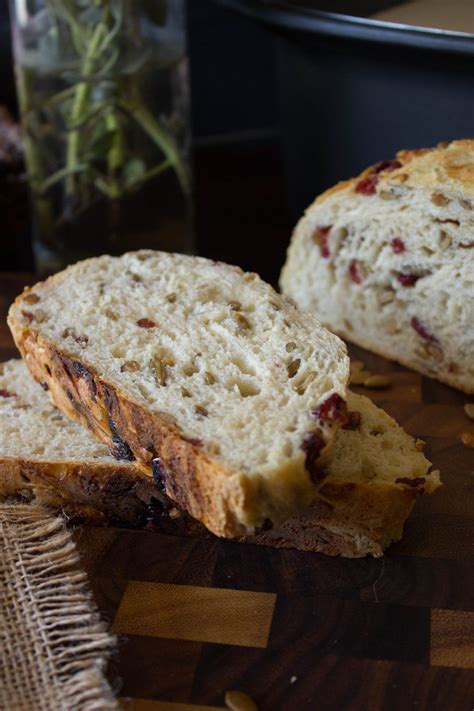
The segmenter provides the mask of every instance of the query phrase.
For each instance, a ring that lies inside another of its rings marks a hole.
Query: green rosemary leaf
[[[103,122],[99,122],[96,126],[92,135],[87,152],[90,161],[99,161],[104,159],[113,146],[115,135],[115,130],[109,130]]]
[[[138,158],[133,158],[128,160],[124,167],[124,181],[127,188],[132,188],[135,183],[141,182],[146,171],[146,167],[145,162]]]
[[[38,186],[34,186],[37,192],[43,194],[65,178],[72,173],[79,173],[84,172],[87,168],[87,164],[77,164],[75,168],[70,171],[65,168],[59,170],[47,178]]]

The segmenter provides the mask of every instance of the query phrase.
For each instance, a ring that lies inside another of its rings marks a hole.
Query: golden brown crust
[[[299,549],[320,552],[330,555],[341,555],[345,557],[381,556],[385,548],[392,542],[401,539],[404,524],[412,509],[419,493],[417,488],[386,483],[368,484],[328,480],[320,490],[318,499],[308,510],[284,523],[282,527],[258,535],[247,540],[253,543],[282,547],[295,547]]]
[[[231,472],[201,449],[200,443],[186,438],[166,415],[150,411],[126,398],[89,367],[44,339],[35,329],[20,327],[11,319],[10,326],[16,343],[34,378],[47,384],[53,401],[68,417],[86,426],[92,434],[106,444],[121,458],[128,457],[151,478],[153,465],[155,470],[155,480],[161,485],[163,492],[215,534],[227,537],[241,536],[268,518],[280,523],[298,510],[303,510],[314,497],[315,489],[307,476],[298,489],[293,480],[289,482],[282,500],[287,508],[273,509],[271,500],[265,497],[265,482],[258,477],[248,477],[244,474]]]
[[[209,535],[207,529],[184,512],[174,509],[171,517],[172,503],[166,497],[160,496],[149,477],[132,465],[121,464],[113,465],[67,461],[61,462],[47,462],[6,457],[0,460],[0,500],[15,498],[37,502],[61,512],[72,522],[86,522],[96,525],[120,525],[152,529],[166,534],[204,537]],[[380,556],[390,543],[400,539],[405,521],[410,513],[419,492],[414,488],[390,484],[370,485],[328,480],[322,487],[318,500],[305,512],[287,521],[280,527],[241,539],[241,542],[303,550],[347,557]]]
[[[36,502],[63,513],[72,522],[86,521],[94,525],[118,525],[153,529],[165,532],[189,535],[204,535],[207,530],[188,516],[170,517],[171,502],[157,492],[151,480],[136,468],[129,465],[66,461],[44,461],[5,457],[0,459],[0,500],[19,499]]]
[[[434,148],[427,148],[404,150],[398,150],[395,159],[402,165],[398,169],[380,173],[378,181],[380,185],[402,179],[408,185],[431,189],[438,189],[441,183],[445,189],[458,193],[469,199],[474,197],[474,139],[464,139],[440,144]],[[355,187],[356,183],[370,175],[374,166],[369,166],[356,177],[340,182],[317,197],[306,210],[310,210],[312,206],[323,202],[332,195],[351,186]]]

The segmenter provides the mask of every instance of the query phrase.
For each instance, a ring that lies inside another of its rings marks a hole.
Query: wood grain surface
[[[99,606],[118,636],[118,647],[109,672],[123,707],[129,711],[194,711],[225,708],[224,695],[229,688],[245,691],[257,702],[260,711],[406,711],[472,711],[474,707],[474,453],[460,442],[459,433],[474,429],[462,410],[467,396],[357,348],[350,347],[351,353],[374,371],[391,373],[395,384],[386,391],[362,391],[396,418],[411,434],[425,439],[427,455],[442,472],[444,487],[433,496],[421,498],[406,525],[404,539],[390,548],[384,559],[347,560],[291,550],[275,550],[214,539],[200,540],[168,536],[147,531],[77,527],[74,535]],[[6,307],[28,280],[26,274],[0,278],[0,356],[3,360],[15,354],[5,323]]]

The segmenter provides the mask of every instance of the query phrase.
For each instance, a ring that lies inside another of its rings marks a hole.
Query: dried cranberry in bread
[[[420,440],[416,441],[399,426],[395,420],[365,397],[348,392],[347,400],[349,420],[337,433],[327,476],[319,489],[317,498],[307,510],[288,520],[280,527],[262,533],[250,540],[255,543],[281,547],[291,547],[347,557],[381,556],[385,548],[402,537],[403,527],[419,495],[426,493],[431,494],[441,486],[438,470],[431,470],[431,464],[422,452],[423,444]]]
[[[99,443],[77,423],[72,422],[51,405],[48,395],[31,379],[23,362],[16,359],[0,365],[0,500],[10,497],[19,497],[58,509],[75,522],[81,520],[99,524],[120,524],[149,528],[171,534],[205,536],[208,532],[201,524],[174,507],[170,501],[160,495],[149,476],[132,463],[115,461],[103,444]],[[310,508],[284,523],[282,527],[264,531],[246,541],[279,547],[289,547],[351,557],[370,555],[379,556],[390,542],[400,538],[404,522],[421,492],[433,492],[439,485],[439,472],[430,472],[430,463],[422,454],[420,444],[407,434],[386,414],[365,397],[348,393],[349,421],[337,431],[326,478]]]
[[[419,151],[400,151],[394,160],[382,162],[364,171],[359,177],[339,184],[316,199],[296,226],[280,281],[283,292],[294,299],[299,307],[315,313],[325,325],[351,341],[469,393],[474,393],[474,140],[462,140]]]
[[[349,369],[345,345],[309,315],[299,311],[254,274],[245,274],[241,269],[199,258],[141,250],[115,258],[106,256],[81,262],[24,292],[10,309],[9,324],[17,344],[34,377],[47,383],[54,402],[65,414],[87,426],[96,437],[112,447],[120,458],[137,462],[174,501],[218,535],[237,536],[251,532],[268,520],[278,524],[308,505],[317,493],[337,428],[345,422],[344,401]]]

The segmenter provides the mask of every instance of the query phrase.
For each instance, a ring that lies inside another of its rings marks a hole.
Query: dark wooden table
[[[343,560],[298,551],[274,550],[224,541],[187,539],[140,531],[78,527],[74,535],[101,610],[119,636],[118,651],[110,666],[110,676],[125,707],[137,711],[194,711],[224,708],[224,691],[235,688],[247,691],[258,703],[260,711],[406,711],[473,711],[474,699],[474,451],[460,444],[459,433],[474,430],[461,407],[468,400],[460,393],[353,347],[352,352],[374,370],[392,372],[395,386],[384,392],[366,391],[411,433],[427,441],[426,453],[441,470],[445,487],[432,497],[422,498],[408,521],[403,540],[392,547],[383,559]],[[6,306],[27,280],[25,274],[0,278],[0,356],[4,359],[15,354],[5,323]]]

